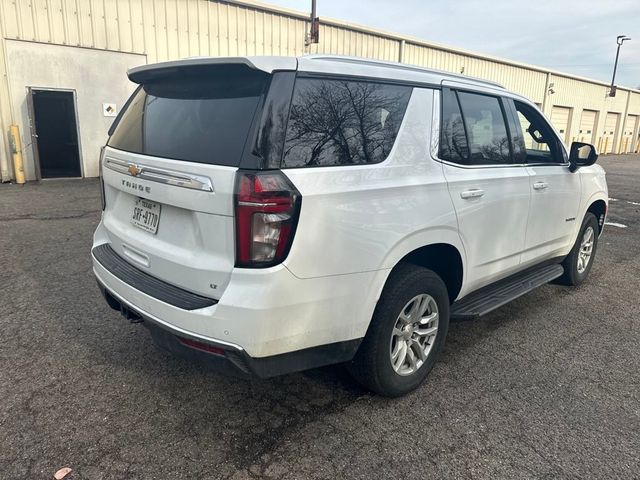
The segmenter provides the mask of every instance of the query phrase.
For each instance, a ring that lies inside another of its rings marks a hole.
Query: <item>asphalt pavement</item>
[[[425,384],[411,395],[393,400],[377,397],[358,388],[340,365],[266,380],[242,380],[225,377],[157,349],[143,325],[128,323],[104,303],[93,278],[89,253],[93,231],[101,214],[97,180],[56,180],[23,186],[0,185],[0,479],[50,479],[58,468],[68,466],[74,470],[66,479],[136,479],[357,478],[566,479],[640,479],[640,155],[603,157],[612,200],[606,227],[589,280],[578,289],[547,285],[475,322],[452,324],[444,353]]]

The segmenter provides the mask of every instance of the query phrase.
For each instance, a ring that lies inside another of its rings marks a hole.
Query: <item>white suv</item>
[[[129,72],[129,78],[140,85],[114,123],[101,158],[104,211],[93,240],[94,271],[107,302],[133,321],[145,321],[157,342],[173,351],[207,358],[220,368],[265,377],[344,361],[359,382],[378,393],[395,397],[416,388],[426,377],[443,347],[450,319],[474,319],[549,281],[579,285],[589,273],[606,214],[608,197],[604,171],[594,163],[598,154],[591,144],[574,143],[569,154],[558,135],[532,102],[490,82],[398,64],[334,56],[199,58],[138,67]]]

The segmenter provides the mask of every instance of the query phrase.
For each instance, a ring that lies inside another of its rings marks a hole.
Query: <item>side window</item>
[[[410,86],[392,85],[362,81],[350,81],[327,79],[297,78],[287,128],[282,164],[282,168],[317,166],[327,166],[377,163],[385,160],[392,148],[400,127],[412,90]]]
[[[474,165],[501,164],[511,163],[511,152],[510,141],[500,100],[493,96],[464,92],[459,92],[458,94],[469,146],[469,164]]]
[[[526,163],[565,163],[564,154],[559,142],[552,129],[542,115],[529,105],[515,101],[514,104],[520,131],[514,134],[514,142],[517,141],[524,146],[526,153]]]
[[[465,129],[459,103],[455,92],[448,89],[444,89],[442,95],[442,117],[440,133],[439,152],[438,156],[441,159],[460,164],[469,164],[469,151]]]

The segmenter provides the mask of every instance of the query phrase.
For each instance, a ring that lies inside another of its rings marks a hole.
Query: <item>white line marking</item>
[[[640,206],[640,202],[627,201],[627,203],[633,205]]]
[[[614,202],[618,201],[618,199],[614,198],[609,198],[609,201]]]
[[[612,222],[605,222],[605,225],[614,226],[614,227],[623,228],[628,228],[626,225],[618,223]]]

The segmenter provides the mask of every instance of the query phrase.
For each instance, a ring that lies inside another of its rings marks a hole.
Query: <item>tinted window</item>
[[[366,82],[303,78],[297,80],[289,116],[282,167],[325,166],[376,163],[384,160],[388,155],[394,143],[411,94],[411,87]]]
[[[442,119],[439,154],[439,158],[456,163],[465,164],[469,164],[469,151],[465,129],[456,93],[450,90],[444,89],[442,97]]]
[[[267,78],[265,74],[251,70],[243,66],[225,66],[201,71],[197,74],[182,73],[159,79],[144,85],[137,92],[124,113],[108,142],[109,146],[127,151],[161,157],[203,163],[234,166],[239,165],[245,142]]]
[[[526,163],[526,150],[521,128],[516,110],[511,99],[507,99],[503,98],[502,100],[508,122],[508,125],[511,138],[511,142],[513,163],[518,164]]]
[[[489,164],[499,164],[510,163],[511,159],[510,144],[504,117],[499,99],[495,97],[464,92],[459,92],[458,96],[460,103],[469,145],[469,162],[476,165]]]
[[[524,148],[526,152],[526,163],[562,163],[565,161],[563,152],[559,142],[552,129],[540,113],[530,106],[519,102],[514,102],[520,130],[517,135],[514,135],[514,140],[518,140]]]

